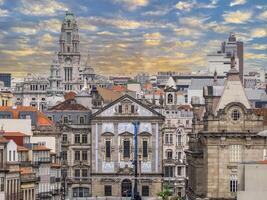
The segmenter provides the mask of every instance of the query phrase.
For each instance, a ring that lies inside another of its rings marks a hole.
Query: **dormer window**
[[[173,95],[172,94],[168,94],[167,99],[168,104],[172,104],[173,102]]]
[[[231,114],[231,118],[235,121],[239,120],[240,118],[240,112],[236,109],[234,110],[233,110]]]

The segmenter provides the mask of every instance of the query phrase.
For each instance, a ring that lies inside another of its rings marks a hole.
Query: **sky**
[[[216,51],[220,48],[220,43],[228,38],[229,32],[235,32],[238,40],[244,41],[245,55],[245,70],[267,68],[267,0],[261,0],[130,0],[19,0],[0,0],[0,72],[10,72],[15,76],[24,76],[28,73],[33,73],[41,75],[48,74],[51,63],[55,53],[59,48],[58,42],[61,25],[67,10],[74,13],[78,22],[80,37],[80,47],[83,63],[89,53],[91,58],[91,63],[97,73],[105,75],[133,75],[140,72],[147,72],[153,75],[159,71],[169,71],[186,72],[202,70],[207,67],[207,54]]]

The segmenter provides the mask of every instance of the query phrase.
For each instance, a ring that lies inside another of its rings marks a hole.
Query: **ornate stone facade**
[[[21,82],[16,84],[14,92],[14,96],[13,100],[15,105],[32,106],[42,111],[59,103],[65,101],[63,96],[65,92],[73,91],[77,93],[82,90],[84,84],[84,80],[86,81],[90,92],[92,88],[97,86],[104,87],[108,85],[108,81],[106,77],[102,76],[96,74],[91,64],[89,54],[84,64],[81,63],[81,53],[79,48],[80,38],[79,39],[78,24],[76,18],[72,12],[66,12],[61,28],[61,32],[59,40],[59,50],[54,58],[50,67],[50,75],[47,77],[42,77],[30,75]]]
[[[237,183],[237,167],[239,162],[263,159],[263,154],[266,147],[266,140],[256,134],[263,129],[263,118],[254,113],[246,96],[237,71],[234,66],[234,60],[232,60],[231,70],[229,71],[223,91],[215,85],[204,87],[205,106],[200,106],[198,98],[193,98],[192,103],[194,109],[193,128],[193,132],[190,136],[189,149],[187,152],[189,179],[188,188],[188,194],[191,199],[203,198],[216,199],[236,199]]]
[[[134,168],[132,163],[134,156],[134,126],[132,122],[137,121],[140,123],[138,133],[138,167],[139,171],[138,176],[138,190],[141,196],[155,197],[157,192],[161,191],[162,183],[162,137],[161,128],[164,121],[164,117],[152,109],[126,94],[93,114],[92,123],[92,196],[109,196],[118,197],[131,195],[134,182]]]

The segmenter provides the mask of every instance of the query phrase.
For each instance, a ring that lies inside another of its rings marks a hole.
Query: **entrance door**
[[[132,191],[132,184],[130,180],[128,179],[126,179],[122,181],[121,188],[121,196],[124,197],[131,197]]]

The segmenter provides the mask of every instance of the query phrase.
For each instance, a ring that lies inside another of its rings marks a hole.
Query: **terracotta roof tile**
[[[50,110],[84,110],[86,111],[90,109],[88,109],[82,105],[77,103],[76,100],[72,99],[67,99],[69,100],[65,100],[65,101],[58,104],[49,109]]]
[[[76,95],[76,93],[72,91],[70,92],[69,92],[64,95],[64,98],[65,100],[74,99]]]
[[[28,136],[26,134],[19,132],[4,132],[3,136],[22,136],[20,137]]]
[[[2,136],[4,135],[1,135],[0,138],[0,143],[6,143],[10,140],[7,140],[7,139]]]
[[[50,149],[45,146],[34,146],[33,149],[35,151],[49,151],[52,149]]]
[[[115,85],[117,86],[113,86],[111,89],[111,90],[119,92],[124,92],[128,89],[126,87],[119,85]]]
[[[29,149],[23,146],[17,146],[17,151],[21,152],[25,152],[29,151]]]
[[[33,112],[37,113],[37,125],[46,126],[52,126],[54,125],[52,121],[47,118],[44,114],[35,108],[31,106],[18,106],[14,108],[10,106],[1,106],[0,108],[0,112],[2,111],[11,112],[13,116],[13,119],[19,119],[19,116],[20,112]]]
[[[119,92],[115,91],[114,91],[110,89],[105,88],[97,87],[97,90],[99,94],[102,98],[105,103],[111,102],[114,101],[123,96],[123,94]]]

